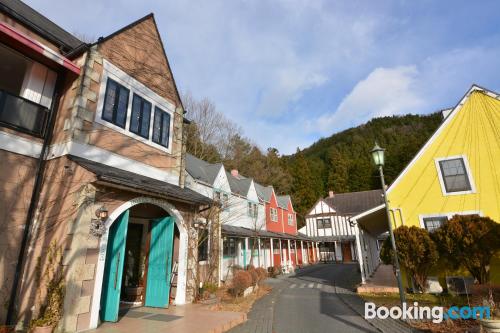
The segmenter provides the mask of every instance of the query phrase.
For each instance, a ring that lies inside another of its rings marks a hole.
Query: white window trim
[[[103,62],[103,70],[95,118],[96,122],[112,129],[122,134],[133,138],[143,143],[171,154],[172,152],[173,128],[175,106],[171,103],[154,92],[146,86],[133,78],[123,71],[104,59]],[[122,128],[103,119],[102,116],[108,78],[110,78],[129,90],[127,113],[125,128]],[[148,139],[142,137],[129,131],[132,108],[132,102],[134,93],[145,99],[152,104],[150,118],[149,135]],[[168,143],[168,147],[163,146],[152,141],[153,139],[153,134],[155,107],[159,108],[170,115],[170,126]]]
[[[270,207],[270,211],[271,219],[272,222],[278,222],[278,212],[277,208]],[[274,210],[275,214],[272,213]]]
[[[471,171],[467,156],[465,155],[456,155],[452,156],[437,158],[434,159],[437,172],[443,196],[459,195],[470,194],[476,193],[476,189],[473,177]],[[446,189],[439,162],[449,160],[456,159],[460,158],[463,160],[468,179],[472,190],[465,191],[453,192],[447,192]]]
[[[483,216],[483,215],[482,211],[478,210],[470,210],[468,211],[451,212],[428,214],[423,214],[419,215],[419,217],[420,227],[426,229],[425,227],[424,218],[434,218],[445,217],[449,220],[455,215],[476,215]]]
[[[294,225],[293,220],[293,215],[292,213],[288,213],[287,219],[288,219],[287,221],[289,226],[293,226]]]

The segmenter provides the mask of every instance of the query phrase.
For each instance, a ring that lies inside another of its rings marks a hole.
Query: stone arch
[[[100,239],[98,260],[96,266],[96,270],[93,294],[92,298],[90,320],[90,330],[98,327],[100,302],[105,264],[109,229],[113,223],[122,213],[136,205],[146,203],[155,205],[163,209],[175,218],[175,222],[179,232],[179,250],[178,265],[177,288],[175,299],[175,305],[185,304],[186,300],[186,287],[187,275],[188,253],[188,233],[182,216],[178,210],[170,203],[164,200],[147,197],[137,197],[122,204],[111,213],[105,223],[106,231]]]

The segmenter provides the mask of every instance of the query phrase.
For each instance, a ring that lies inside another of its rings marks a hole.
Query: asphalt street
[[[248,333],[259,332],[277,333],[352,332],[379,332],[343,301],[335,292],[335,286],[348,289],[353,288],[359,281],[360,277],[355,264],[321,264],[304,268],[292,277],[268,280],[273,287],[271,294],[257,301],[248,316],[249,320],[244,324],[229,331],[235,333],[243,332]]]

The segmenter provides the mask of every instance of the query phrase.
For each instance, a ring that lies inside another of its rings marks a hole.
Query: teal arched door
[[[101,299],[100,315],[102,321],[107,321],[116,322],[118,319],[118,313],[119,309],[121,288],[126,242],[129,216],[129,211],[127,210],[119,216],[111,226],[108,235],[108,240],[105,266]]]
[[[150,253],[149,251],[146,291],[145,306],[154,307],[167,308],[169,303],[171,272],[173,248],[174,217],[166,217],[153,220],[151,226]]]

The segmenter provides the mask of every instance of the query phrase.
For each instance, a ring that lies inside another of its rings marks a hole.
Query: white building
[[[298,231],[305,234],[319,244],[320,260],[325,261],[345,262],[358,261],[358,251],[356,247],[356,226],[350,221],[351,217],[383,203],[382,190],[373,190],[371,191],[365,191],[334,194],[331,190],[328,197],[319,199],[306,216],[306,225]]]

